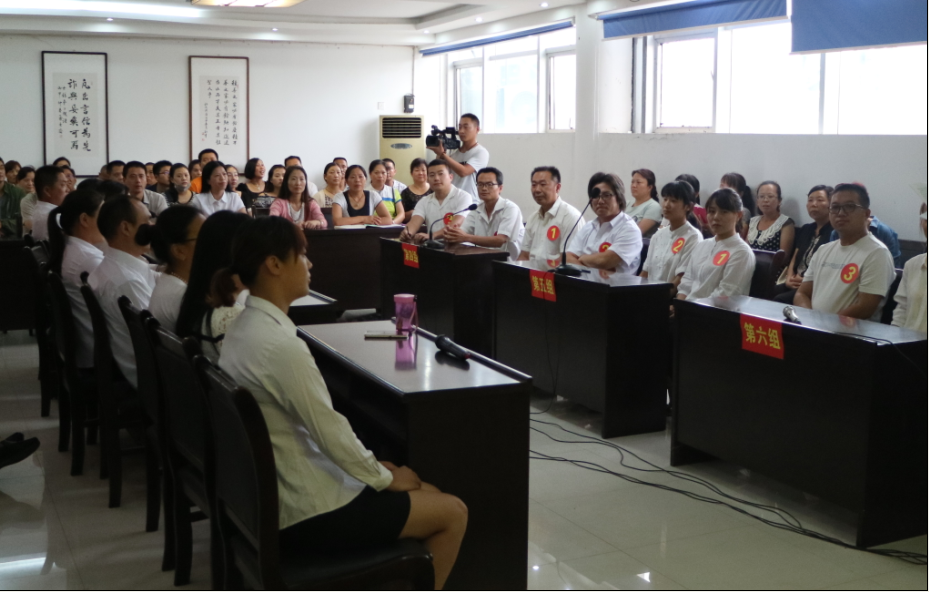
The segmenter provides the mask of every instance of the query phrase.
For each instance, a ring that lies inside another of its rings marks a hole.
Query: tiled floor
[[[531,462],[529,557],[529,589],[805,589],[866,590],[927,589],[927,569],[895,560],[844,549],[771,528],[731,510],[558,462],[535,460]],[[84,477],[69,477],[70,454],[57,452],[57,414],[53,405],[52,418],[40,419],[35,345],[25,332],[0,336],[0,438],[17,431],[41,438],[43,447],[30,459],[0,472],[0,589],[172,589],[173,574],[160,571],[163,532],[144,533],[144,475],[141,456],[128,458],[122,508],[107,510],[107,485],[98,479],[97,447],[90,447]],[[808,528],[848,540],[851,516],[840,509],[722,462],[687,467],[686,472],[709,479],[731,494],[789,510]],[[560,444],[537,432],[531,432],[531,449],[538,453],[592,463],[648,481],[701,491],[665,475],[640,473],[621,467],[618,452],[593,444]],[[558,402],[549,414],[534,417],[591,435],[599,433],[598,416],[568,402]],[[668,436],[661,433],[613,440],[660,467],[668,467]],[[195,524],[195,555],[191,589],[209,589],[206,523]],[[893,548],[926,554],[927,537],[896,543]],[[538,425],[539,429],[561,439],[573,439],[554,427]],[[626,459],[631,466],[644,467],[641,462]]]

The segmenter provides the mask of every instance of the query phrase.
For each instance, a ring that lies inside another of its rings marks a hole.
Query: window
[[[456,68],[456,82],[458,90],[457,119],[462,115],[466,113],[472,113],[483,121],[483,102],[482,98],[483,92],[483,69],[481,65],[465,67]]]
[[[676,41],[672,40],[661,42],[659,48],[659,128],[712,128],[714,124],[714,111],[716,76],[716,38],[687,39]]]
[[[549,113],[548,130],[574,130],[576,123],[576,56],[573,52],[550,55],[548,63],[549,73]]]
[[[488,116],[487,121],[488,131],[495,133],[533,133],[538,131],[538,54],[534,52],[527,55],[492,58],[488,65],[488,97],[492,103],[488,107]]]

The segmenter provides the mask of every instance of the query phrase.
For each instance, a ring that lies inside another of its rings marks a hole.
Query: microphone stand
[[[566,237],[562,254],[562,263],[554,271],[555,274],[571,277],[580,277],[584,271],[581,267],[567,263],[567,251],[570,238],[579,223],[583,217],[596,195],[589,200],[587,205],[581,213],[571,230]],[[595,190],[599,196],[599,191]]]
[[[430,226],[429,231],[429,239],[422,245],[426,248],[437,250],[443,250],[445,246],[444,242],[433,239],[433,230],[435,225],[439,222],[444,221],[444,217],[434,221]],[[468,207],[458,212],[451,214],[453,217],[468,211],[473,211],[477,209],[477,204],[472,204]]]

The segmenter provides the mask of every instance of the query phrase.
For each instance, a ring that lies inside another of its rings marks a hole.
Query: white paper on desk
[[[363,229],[367,228],[367,226],[362,224],[358,224],[356,225],[344,225],[334,227],[337,229]]]
[[[403,225],[366,225],[365,228],[391,229],[402,229],[406,227]]]
[[[473,243],[467,242],[463,242],[459,244],[462,246],[469,247],[477,247],[477,245]]]

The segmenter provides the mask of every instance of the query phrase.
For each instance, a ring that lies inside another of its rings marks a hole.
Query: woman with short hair
[[[388,225],[393,222],[385,204],[383,204],[379,195],[372,191],[365,190],[367,179],[367,173],[362,165],[351,165],[346,171],[346,176],[348,187],[345,192],[339,194],[334,198],[332,208],[332,217],[335,226],[356,225]]]
[[[589,179],[588,192],[591,208],[598,218],[588,223],[572,238],[567,250],[567,263],[581,265],[586,267],[629,275],[635,275],[638,270],[643,244],[642,234],[632,217],[625,213],[627,203],[623,183],[616,174],[596,173]]]
[[[422,158],[416,158],[411,162],[410,169],[413,185],[409,186],[405,189],[401,191],[401,199],[405,212],[404,223],[409,223],[417,203],[423,198],[433,193],[428,181],[428,164],[426,160]]]
[[[195,195],[190,188],[191,182],[190,173],[188,167],[181,163],[175,163],[170,170],[171,188],[165,193],[165,197],[169,205],[185,205],[189,204]]]
[[[641,230],[643,237],[649,238],[656,233],[662,220],[661,207],[658,198],[658,193],[656,185],[656,175],[649,169],[639,169],[633,172],[630,187],[630,192],[634,201],[626,208],[626,214],[632,217]]]
[[[265,170],[265,166],[263,162],[260,158],[252,158],[247,162],[243,172],[245,181],[237,185],[236,189],[240,194],[247,210],[253,208],[254,203],[265,190],[266,184],[264,180]]]
[[[399,190],[387,184],[389,177],[388,164],[382,160],[375,160],[369,166],[370,182],[369,189],[380,196],[382,201],[385,205],[389,214],[393,220],[394,224],[402,224],[405,217],[405,213]]]
[[[211,161],[206,164],[203,170],[202,181],[203,192],[195,196],[191,203],[202,211],[204,215],[209,216],[219,211],[247,212],[240,196],[236,193],[227,191],[227,175],[224,163],[217,161]]]
[[[793,220],[785,215],[781,214],[782,192],[780,185],[773,181],[766,181],[758,187],[756,194],[757,206],[761,215],[751,218],[747,235],[747,242],[752,249],[756,250],[776,252],[780,249],[789,254],[793,251],[795,232],[795,224]]]

